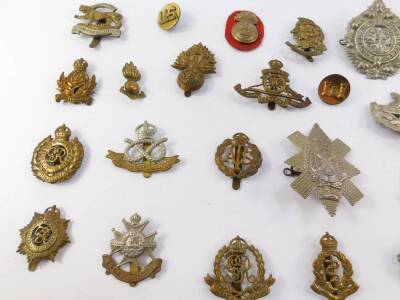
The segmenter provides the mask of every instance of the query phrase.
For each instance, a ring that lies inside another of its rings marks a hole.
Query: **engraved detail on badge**
[[[351,182],[351,178],[361,172],[358,169],[344,159],[345,155],[351,150],[348,146],[339,139],[332,141],[328,137],[316,123],[312,129],[308,137],[297,131],[287,138],[301,148],[301,152],[288,159],[284,162],[291,167],[284,169],[285,176],[297,176],[296,180],[292,182],[291,187],[305,199],[314,192],[332,217],[336,214],[337,207],[342,196],[346,198],[353,207],[363,196],[357,187]]]
[[[127,96],[131,99],[133,100],[143,98],[145,97],[145,93],[141,90],[139,84],[137,83],[141,78],[141,74],[135,65],[131,62],[125,64],[122,70],[123,74],[123,75],[126,79],[124,86],[120,88],[120,92]]]
[[[174,3],[167,3],[161,10],[158,15],[157,21],[160,28],[165,30],[169,30],[176,26],[179,21],[181,14],[180,8],[178,4]]]
[[[203,74],[210,74],[215,73],[215,67],[216,61],[213,53],[211,53],[207,47],[199,43],[180,53],[172,67],[180,70],[177,80],[178,86],[183,90],[186,97],[190,96],[192,92],[201,88],[203,84],[205,79]]]
[[[39,262],[42,260],[49,260],[54,261],[59,249],[70,242],[67,233],[67,229],[69,220],[63,219],[60,216],[60,210],[55,206],[47,208],[43,214],[35,213],[30,223],[22,229],[20,230],[21,242],[18,248],[17,252],[27,256],[29,266],[28,267],[29,271],[35,271]]]
[[[88,64],[82,57],[74,62],[74,69],[71,73],[66,76],[62,73],[57,81],[58,88],[56,89],[60,92],[55,97],[56,102],[64,101],[75,104],[79,104],[83,103],[89,105],[92,103],[92,99],[91,95],[94,93],[94,89],[96,86],[96,78],[94,74],[90,79],[86,71]]]
[[[110,254],[103,255],[103,266],[106,270],[107,275],[111,274],[117,279],[127,283],[133,287],[148,277],[155,278],[156,274],[161,271],[162,259],[154,257],[153,252],[156,248],[156,244],[155,240],[156,232],[146,235],[143,231],[150,221],[141,222],[141,218],[138,214],[134,214],[128,221],[124,219],[122,221],[126,228],[126,232],[121,232],[117,230],[113,229],[114,237],[110,244],[111,250]],[[117,262],[113,257],[115,255],[122,255],[121,261]],[[146,265],[146,259],[151,259]]]
[[[387,8],[382,0],[374,0],[373,4],[364,12],[352,19],[348,26],[347,33],[344,39],[340,40],[340,44],[345,47],[347,54],[358,71],[371,79],[384,79],[395,74],[398,70],[400,66],[400,19]]]
[[[381,105],[375,102],[370,103],[371,112],[376,122],[380,124],[397,132],[400,132],[400,94],[396,93],[391,93],[391,97],[394,100],[387,105]]]
[[[327,232],[321,239],[320,242],[322,250],[313,264],[313,272],[315,276],[315,279],[311,287],[314,292],[330,300],[343,300],[357,291],[359,287],[352,279],[353,273],[352,265],[351,263],[344,254],[338,251],[338,243],[336,239]]]
[[[299,17],[294,29],[290,32],[294,35],[293,36],[297,43],[297,46],[287,41],[286,43],[293,51],[305,57],[308,61],[313,62],[313,56],[322,55],[327,49],[323,42],[325,37],[322,29],[311,20],[306,18]]]
[[[234,85],[234,90],[244,97],[249,98],[256,98],[260,104],[267,103],[270,110],[274,110],[276,105],[286,108],[290,106],[298,108],[303,108],[309,106],[311,102],[308,97],[305,97],[291,89],[289,85],[289,74],[282,70],[283,63],[278,60],[271,60],[269,64],[271,68],[262,70],[262,83],[242,89],[241,84]]]
[[[256,145],[250,143],[248,137],[242,133],[236,133],[232,139],[225,139],[223,143],[218,146],[215,156],[215,161],[220,171],[227,176],[232,178],[232,189],[239,190],[241,180],[256,174],[262,163],[262,155]]]
[[[336,105],[341,103],[349,97],[350,91],[350,84],[348,80],[344,76],[337,74],[331,74],[323,79],[320,83],[318,90],[319,96],[325,103],[332,105]]]
[[[179,162],[178,155],[170,157],[166,157],[167,150],[164,144],[167,140],[167,138],[162,138],[157,141],[154,137],[158,129],[153,125],[146,121],[137,127],[135,131],[138,139],[132,140],[126,137],[125,141],[128,145],[124,153],[119,153],[109,150],[108,153],[107,158],[111,159],[114,165],[132,172],[142,172],[144,177],[149,178],[152,173],[166,171],[171,169],[173,165]]]
[[[268,295],[270,291],[270,287],[274,284],[275,280],[271,274],[268,278],[264,277],[266,272],[264,260],[259,250],[252,245],[248,245],[245,240],[238,236],[231,240],[228,246],[224,246],[219,251],[215,258],[214,265],[214,276],[208,274],[204,281],[210,286],[211,291],[215,296],[230,300],[254,300]]]
[[[80,5],[79,11],[84,15],[75,15],[75,18],[86,21],[88,23],[79,23],[72,28],[72,34],[79,34],[81,33],[89,36],[93,36],[93,39],[89,46],[93,48],[97,46],[100,42],[102,38],[107,36],[114,37],[120,37],[121,33],[122,20],[123,16],[115,11],[119,10],[111,4],[101,3],[90,6],[86,5]]]
[[[258,31],[256,26],[254,26],[258,24],[258,17],[254,13],[247,11],[242,11],[237,14],[234,19],[237,23],[231,28],[231,33],[235,40],[241,43],[250,44],[256,41],[258,37]]]
[[[68,180],[73,176],[80,167],[83,159],[84,153],[83,146],[76,137],[70,141],[71,131],[65,124],[56,129],[54,138],[49,136],[44,139],[38,144],[33,153],[32,161],[31,162],[33,174],[42,181],[50,183],[56,183]]]

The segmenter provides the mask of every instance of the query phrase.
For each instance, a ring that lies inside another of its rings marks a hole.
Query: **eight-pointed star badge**
[[[332,141],[322,130],[317,123],[312,129],[308,137],[297,131],[289,136],[288,139],[301,148],[302,151],[284,162],[291,167],[284,170],[284,174],[288,176],[298,176],[295,181],[291,184],[292,188],[304,198],[306,198],[314,192],[332,217],[335,215],[337,207],[342,196],[346,198],[351,205],[355,205],[363,196],[359,189],[349,180],[354,176],[360,173],[358,169],[344,159],[345,155],[350,151],[349,147],[339,139]]]

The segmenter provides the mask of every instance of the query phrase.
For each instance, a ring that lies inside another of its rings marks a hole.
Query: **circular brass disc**
[[[180,18],[181,13],[179,5],[175,3],[167,3],[161,10],[158,15],[157,19],[159,27],[165,30],[169,30],[176,26]]]
[[[351,89],[349,81],[343,76],[339,74],[331,74],[323,79],[319,84],[318,93],[322,101],[330,105],[336,105],[341,103],[348,98]]]

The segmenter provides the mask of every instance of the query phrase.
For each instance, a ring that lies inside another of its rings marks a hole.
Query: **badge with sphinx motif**
[[[343,195],[351,205],[355,205],[363,196],[357,187],[351,182],[351,178],[361,172],[358,169],[344,159],[344,158],[351,149],[339,139],[332,141],[322,130],[317,123],[312,129],[308,137],[297,131],[287,138],[296,145],[301,148],[302,151],[284,162],[291,167],[284,169],[285,176],[299,176],[292,182],[291,187],[305,199],[314,192],[332,217],[336,214],[337,207]]]
[[[137,140],[125,139],[125,141],[128,145],[124,153],[119,153],[109,150],[108,153],[107,158],[111,159],[115,166],[125,169],[132,172],[142,172],[144,177],[149,178],[152,173],[166,171],[172,168],[173,165],[179,162],[178,155],[170,157],[166,157],[167,150],[164,144],[167,140],[167,138],[162,138],[157,141],[154,137],[158,129],[153,125],[146,121],[137,127],[135,131],[137,138]]]
[[[68,180],[73,176],[80,167],[83,159],[84,153],[83,146],[76,137],[70,141],[71,131],[67,126],[63,125],[56,129],[54,139],[50,136],[47,137],[38,144],[34,151],[31,163],[33,172],[36,177],[42,181],[50,183],[56,183]]]
[[[381,105],[375,102],[370,104],[371,112],[376,122],[382,125],[395,131],[400,133],[400,94],[396,93],[391,93],[391,98],[392,96],[393,101],[386,105]]]
[[[126,232],[121,232],[117,230],[113,229],[114,237],[110,244],[111,250],[110,254],[103,255],[103,266],[106,270],[107,275],[111,274],[117,279],[127,283],[133,287],[142,281],[149,277],[154,278],[157,273],[161,271],[162,259],[154,257],[153,252],[157,246],[155,240],[156,232],[147,235],[142,232],[149,223],[149,221],[141,222],[141,218],[138,214],[134,214],[129,221],[123,219],[122,221],[126,228]],[[122,259],[119,263],[112,257],[117,254],[122,255]],[[147,258],[151,260],[143,266]]]

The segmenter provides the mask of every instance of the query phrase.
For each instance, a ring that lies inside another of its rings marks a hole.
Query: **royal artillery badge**
[[[375,102],[370,104],[371,112],[376,122],[382,125],[395,131],[400,133],[400,94],[396,93],[391,93],[391,98],[392,96],[393,101],[386,105],[382,105]]]
[[[56,129],[54,138],[49,136],[42,140],[34,150],[32,160],[31,162],[33,174],[42,181],[50,183],[56,183],[68,180],[73,176],[80,167],[83,159],[84,153],[83,146],[76,137],[70,142],[71,131],[67,126],[63,125]]]
[[[332,217],[336,214],[337,207],[343,195],[353,206],[364,196],[359,190],[351,181],[352,177],[357,175],[361,172],[355,167],[344,159],[344,158],[351,149],[339,139],[332,141],[322,130],[317,123],[312,129],[308,137],[297,131],[290,135],[288,138],[294,144],[301,148],[302,151],[284,162],[291,167],[284,169],[285,176],[297,176],[296,180],[292,182],[291,187],[305,199],[314,192]]]
[[[54,262],[54,260],[60,248],[70,242],[67,233],[67,229],[69,220],[64,219],[60,217],[60,210],[55,206],[47,208],[43,214],[39,213],[35,213],[30,223],[22,229],[20,230],[21,242],[18,248],[17,252],[23,255],[26,255],[28,260],[28,267],[29,271],[35,271],[39,262],[42,260],[50,260]]]
[[[162,259],[154,257],[153,252],[157,246],[155,241],[156,231],[148,235],[143,233],[144,229],[148,225],[148,221],[142,223],[141,218],[138,214],[134,214],[129,221],[123,219],[122,221],[126,228],[126,232],[121,232],[117,230],[113,229],[114,239],[110,242],[111,252],[110,254],[103,255],[103,266],[106,270],[107,275],[111,274],[117,279],[127,283],[133,287],[142,281],[149,277],[154,278],[157,273],[161,271]],[[122,255],[122,260],[118,262],[112,257],[117,254]],[[143,264],[146,260],[146,258],[150,258],[150,262],[143,266]]]
[[[164,144],[167,140],[167,138],[162,138],[157,141],[154,137],[158,129],[153,125],[146,121],[137,127],[135,131],[137,138],[137,140],[125,139],[125,141],[128,145],[124,153],[119,153],[109,150],[108,153],[107,158],[111,159],[115,166],[125,169],[132,172],[142,172],[144,177],[149,178],[152,173],[166,171],[172,168],[173,165],[179,162],[178,155],[170,157],[166,157],[167,150]]]

